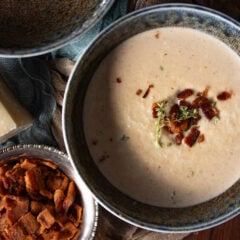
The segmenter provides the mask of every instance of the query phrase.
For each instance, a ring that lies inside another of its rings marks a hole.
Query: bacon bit
[[[160,35],[161,34],[157,31],[156,35],[155,33],[155,38],[158,39],[159,39]]]
[[[203,97],[207,98],[209,90],[210,90],[210,86],[208,86],[202,91],[204,92],[198,92],[197,95],[199,97]]]
[[[171,127],[166,125],[162,128],[170,134],[173,134],[175,132],[172,132],[171,128],[169,128]]]
[[[57,189],[54,193],[54,199],[55,209],[57,213],[61,211],[63,207],[63,202],[65,198],[64,192],[60,189]]]
[[[82,217],[83,211],[82,207],[76,204],[72,206],[69,210],[68,216],[71,221],[71,223],[72,221],[77,228],[79,225],[82,221]],[[61,224],[62,223],[58,224],[61,225]]]
[[[193,105],[189,102],[185,100],[181,100],[179,103],[180,106],[184,106],[189,108],[190,109],[194,108],[193,107]]]
[[[21,163],[21,168],[26,169],[27,169],[27,170],[32,168],[37,166],[36,165],[36,164],[31,162],[30,160],[26,159]]]
[[[186,131],[189,127],[189,122],[191,122],[187,119],[185,120],[180,122],[170,121],[170,126],[171,132],[179,134],[177,133],[179,133],[183,131]]]
[[[198,114],[196,118],[192,118],[190,119],[191,123],[190,125],[197,125],[200,119],[202,118],[200,114]]]
[[[154,87],[154,85],[152,84],[150,84],[143,96],[142,98],[146,98],[148,95],[150,91],[150,89]]]
[[[192,94],[193,96],[194,91],[191,89],[186,89],[182,91],[177,94],[177,98],[184,99],[190,97]]]
[[[158,114],[157,110],[158,106],[158,103],[153,103],[152,106],[152,114],[153,118],[158,118]]]
[[[57,169],[57,165],[54,163],[50,161],[44,161],[43,160],[42,165],[44,165],[54,170]]]
[[[122,79],[119,77],[117,77],[116,80],[117,83],[122,83]]]
[[[10,224],[14,224],[18,219],[19,218],[23,215],[28,212],[29,202],[28,198],[22,197],[9,196],[5,198],[6,202],[6,210],[7,218]]]
[[[136,95],[140,96],[142,93],[142,89],[138,89],[136,92]]]
[[[67,223],[66,223],[58,234],[56,235],[56,239],[73,239],[74,236],[77,232],[77,228],[72,224],[74,223],[69,222]]]
[[[200,134],[198,138],[198,143],[200,143],[204,141],[205,139],[205,135],[204,134]]]
[[[40,226],[36,219],[32,214],[31,212],[28,212],[19,219],[18,223],[20,223],[20,226],[24,226],[23,227],[29,235],[30,234],[34,234],[38,230]]]
[[[209,103],[207,102],[211,103],[210,102],[207,98],[202,96],[198,96],[192,103],[192,104],[194,108],[198,108],[202,106],[204,103]]]
[[[178,104],[174,104],[171,108],[169,114],[169,119],[172,121],[174,121],[180,117],[180,109]]]
[[[76,195],[76,191],[74,182],[71,181],[69,184],[66,197],[63,202],[63,208],[65,212],[66,213],[67,213],[69,208],[71,207],[75,200]]]
[[[217,95],[217,99],[223,101],[223,100],[227,100],[231,98],[232,94],[230,92],[224,91],[222,92]]]
[[[40,189],[39,192],[41,195],[49,199],[53,199],[53,194],[49,191],[45,189]]]
[[[214,107],[212,106],[210,101],[204,103],[200,106],[205,116],[210,120],[214,118],[214,117],[218,115],[218,110]]]
[[[6,235],[9,237],[5,239],[21,240],[26,238],[26,234],[25,236],[23,228],[19,225],[18,224],[11,226],[6,233]]]
[[[202,93],[203,98],[204,97],[207,97],[208,95],[209,89],[210,91],[210,86],[207,86]]]
[[[181,145],[182,141],[184,137],[183,133],[181,132],[175,136],[175,140],[177,145]]]
[[[192,147],[196,142],[200,134],[200,130],[199,132],[198,127],[193,127],[190,132],[185,138],[184,140],[186,144],[190,147]]]
[[[38,214],[37,219],[38,223],[40,223],[42,231],[43,230],[48,229],[55,223],[55,219],[53,215],[51,214],[47,208],[46,208],[43,210]]]
[[[40,202],[36,201],[31,201],[30,205],[30,209],[31,211],[34,215],[38,215],[40,211],[41,212],[43,210],[44,206],[44,204]]]

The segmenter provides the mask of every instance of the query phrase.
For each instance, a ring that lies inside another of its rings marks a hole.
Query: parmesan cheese
[[[23,108],[19,102],[7,86],[4,81],[2,77],[0,75],[0,142],[2,142],[15,135],[21,131],[31,126],[33,122],[33,118],[28,111],[24,108]]]

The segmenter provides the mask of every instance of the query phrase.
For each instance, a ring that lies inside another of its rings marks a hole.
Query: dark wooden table
[[[96,236],[95,240],[240,240],[240,216],[237,217],[219,226],[210,229],[195,233],[189,234],[159,234],[137,228],[126,223],[118,219],[104,209],[100,208],[100,214],[99,225]],[[190,1],[187,0],[183,1],[178,1],[176,2],[190,3],[202,5],[212,8],[225,13],[238,20],[240,20],[240,0],[200,0]],[[165,3],[175,2],[177,1],[161,0],[129,0],[128,7],[128,12],[133,11],[137,9],[156,4]]]

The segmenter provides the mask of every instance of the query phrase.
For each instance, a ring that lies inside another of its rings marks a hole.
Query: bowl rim
[[[79,176],[72,165],[67,154],[61,151],[56,148],[46,145],[40,144],[18,144],[10,146],[0,149],[0,163],[4,160],[3,155],[9,155],[6,157],[15,156],[25,153],[31,155],[35,155],[42,159],[46,161],[51,161],[55,163],[61,171],[62,171],[67,175],[66,171],[62,168],[62,164],[66,163],[69,170],[70,167],[74,176],[69,178],[72,178],[81,194],[81,198],[84,203],[88,203],[92,208],[94,217],[93,222],[90,226],[84,227],[78,240],[86,240],[84,239],[92,240],[94,239],[97,229],[99,217],[99,208],[97,202],[93,197],[86,185]],[[52,154],[59,157],[63,162],[58,163],[55,159],[43,157],[42,154],[47,155]]]
[[[75,77],[75,74],[79,65],[84,61],[84,56],[94,47],[96,42],[101,41],[110,30],[120,24],[145,14],[149,12],[157,12],[163,10],[186,10],[194,12],[201,12],[226,22],[230,25],[234,25],[234,27],[240,29],[240,22],[225,14],[219,11],[203,6],[195,4],[179,3],[167,3],[165,4],[158,4],[137,10],[127,14],[112,23],[106,28],[97,35],[90,43],[85,51],[82,56],[78,58],[71,73],[68,81],[66,87],[63,103],[62,119],[63,127],[63,136],[67,153],[73,166],[80,175],[80,173],[75,165],[71,151],[71,146],[69,146],[68,141],[67,119],[69,115],[67,108],[69,96],[69,89],[71,89],[72,81]],[[95,198],[101,206],[120,219],[130,224],[147,230],[165,233],[186,233],[195,232],[208,229],[219,225],[225,222],[230,220],[240,214],[240,207],[237,208],[216,218],[210,220],[206,222],[196,223],[189,226],[172,227],[168,226],[160,226],[156,224],[148,223],[138,220],[121,211],[108,202],[102,197],[99,195],[95,188],[91,186],[86,183]],[[80,176],[83,180],[85,182],[84,178]]]
[[[69,44],[76,39],[92,29],[105,15],[112,6],[114,4],[115,0],[103,0],[103,1],[97,9],[91,14],[91,18],[87,20],[79,27],[68,35],[64,37],[54,41],[50,40],[42,46],[38,47],[29,47],[13,50],[10,48],[4,48],[0,47],[0,57],[9,58],[13,58],[32,57],[41,55],[49,53],[65,46]]]

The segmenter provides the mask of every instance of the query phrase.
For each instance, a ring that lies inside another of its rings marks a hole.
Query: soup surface
[[[120,44],[101,62],[90,83],[86,95],[84,107],[84,126],[86,139],[92,156],[100,170],[113,185],[132,198],[151,205],[169,207],[180,207],[193,205],[210,199],[222,193],[239,179],[240,168],[239,127],[240,113],[239,109],[240,97],[240,57],[222,42],[204,33],[192,29],[168,27],[151,30],[134,36]],[[179,145],[173,143],[163,142],[162,147],[156,146],[156,120],[152,116],[152,104],[175,96],[178,92],[189,88],[197,92],[203,91],[209,85],[208,97],[214,101],[219,111],[219,121],[210,120],[203,116],[197,125],[200,130],[204,135],[204,141],[194,144],[191,148],[183,142]],[[232,92],[231,98],[225,101],[217,101],[217,95],[224,91]],[[152,85],[147,95],[145,90]]]

